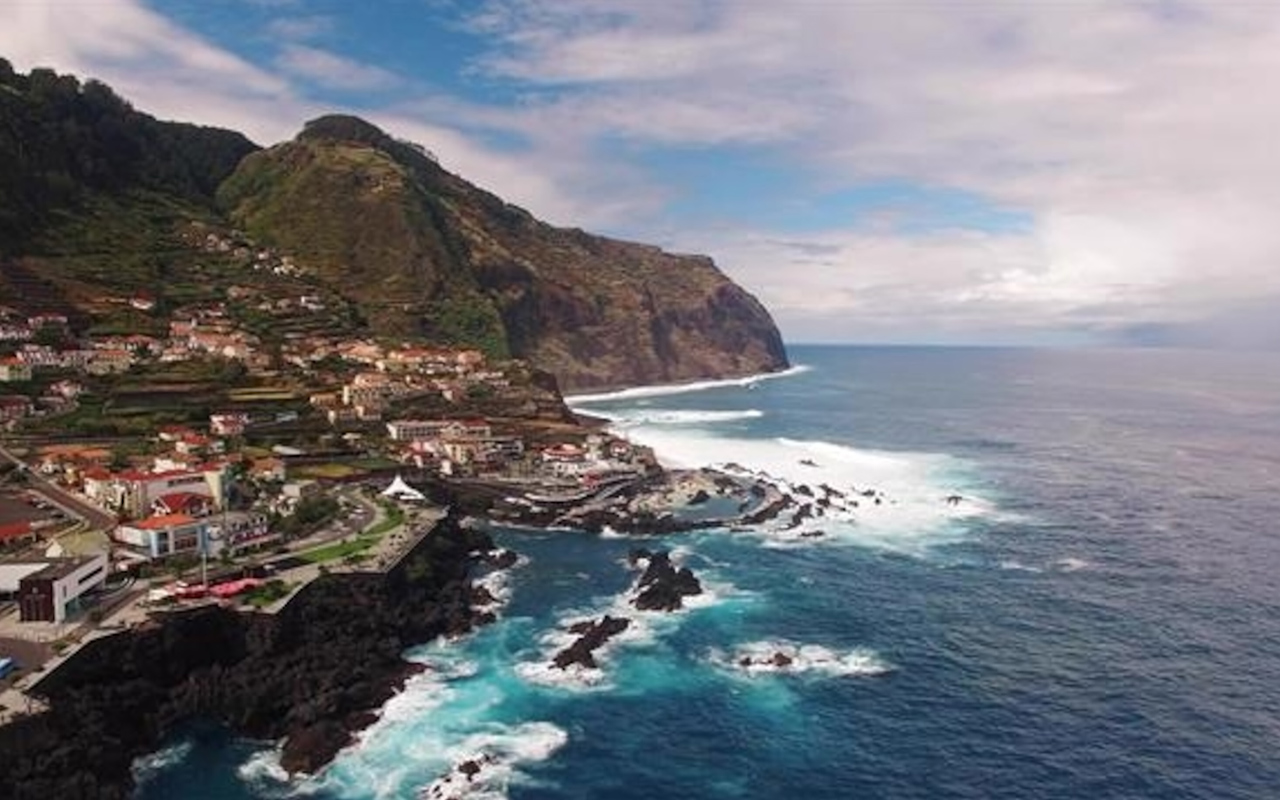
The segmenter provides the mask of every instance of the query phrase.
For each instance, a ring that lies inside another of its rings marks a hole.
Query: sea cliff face
[[[444,634],[464,632],[479,620],[471,610],[469,575],[474,553],[492,547],[487,534],[462,528],[450,515],[391,572],[330,574],[306,586],[277,616],[210,607],[158,616],[153,624],[92,642],[40,683],[36,690],[48,698],[50,711],[0,727],[0,797],[16,800],[124,800],[132,791],[130,767],[135,758],[157,748],[176,723],[196,717],[218,720],[248,738],[284,739],[282,762],[287,770],[311,772],[327,763],[350,739],[351,732],[364,727],[413,669],[401,656],[406,648]]]
[[[788,363],[781,337],[767,311],[754,297],[728,279],[708,257],[670,254],[654,247],[553,227],[441,168],[429,154],[354,117],[332,116],[311,121],[296,139],[250,155],[222,185],[217,198],[231,219],[258,240],[293,254],[358,303],[370,326],[383,335],[416,336],[482,347],[493,355],[522,357],[554,374],[567,391],[741,376],[784,369]]]

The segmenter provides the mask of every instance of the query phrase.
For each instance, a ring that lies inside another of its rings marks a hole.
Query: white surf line
[[[811,367],[807,365],[796,365],[786,370],[736,378],[690,382],[686,383],[637,387],[602,393],[569,395],[564,397],[565,402],[572,407],[578,404],[583,404],[674,395],[736,386],[743,387],[765,381],[789,377],[811,371]]]

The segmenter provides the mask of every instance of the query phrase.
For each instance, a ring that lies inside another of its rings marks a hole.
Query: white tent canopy
[[[388,497],[398,500],[409,500],[420,501],[425,499],[425,495],[421,492],[408,485],[398,473],[390,485],[381,492],[381,496]]]

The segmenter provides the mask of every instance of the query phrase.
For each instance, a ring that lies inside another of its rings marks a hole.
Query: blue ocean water
[[[185,730],[163,751],[139,763],[139,798],[413,798],[462,760],[487,754],[492,760],[474,782],[456,781],[438,796],[537,798],[1275,798],[1280,789],[1280,356],[1205,352],[793,347],[800,370],[786,377],[671,394],[651,393],[583,404],[668,459],[688,465],[731,461],[800,482],[883,491],[885,501],[844,520],[824,520],[821,538],[780,531],[710,531],[652,541],[570,532],[498,531],[500,540],[525,556],[500,589],[509,597],[498,623],[458,642],[432,644],[408,654],[430,667],[386,708],[382,720],[320,776],[293,782],[280,775],[270,744],[238,741],[206,725]],[[676,615],[644,615],[604,653],[599,674],[569,680],[543,667],[572,619],[625,610],[626,551],[638,545],[668,547],[704,580],[710,596]],[[797,658],[786,670],[741,669],[738,659],[782,650]]]

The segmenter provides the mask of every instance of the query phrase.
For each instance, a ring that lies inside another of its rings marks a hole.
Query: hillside
[[[520,357],[556,375],[566,391],[747,375],[786,367],[784,345],[766,310],[704,257],[672,255],[659,249],[550,226],[445,170],[420,146],[399,141],[355,117],[329,116],[313,121],[292,141],[261,150],[238,133],[156,120],[133,109],[103,84],[36,69],[24,76],[0,62],[0,306],[65,313],[81,328],[117,331],[161,322],[120,312],[121,299],[145,290],[157,297],[156,317],[185,303],[219,300],[245,281],[246,255],[264,247],[298,264],[293,290],[325,296],[345,334],[480,347],[494,357]],[[191,231],[221,231],[245,243],[228,254],[200,250]],[[312,332],[330,323],[317,319]]]
[[[424,150],[395,140],[373,126],[352,117],[332,116],[312,121],[296,139],[247,157],[218,193],[231,218],[254,236],[293,254],[360,301],[380,332],[484,344],[490,351],[526,358],[556,374],[568,389],[666,382],[776,370],[787,365],[782,342],[765,309],[703,257],[670,255],[656,248],[553,227],[442,169]]]

